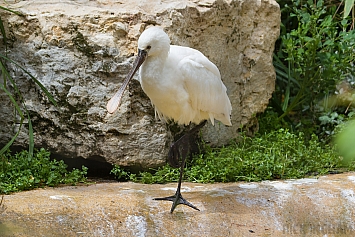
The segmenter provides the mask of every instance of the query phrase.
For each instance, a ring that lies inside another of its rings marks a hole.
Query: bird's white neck
[[[167,55],[158,55],[160,56],[155,56],[149,57],[149,55],[143,64],[141,70],[141,80],[146,82],[150,81],[153,83],[160,78],[160,76],[163,70],[166,60]]]

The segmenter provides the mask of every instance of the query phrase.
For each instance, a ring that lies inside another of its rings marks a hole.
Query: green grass
[[[184,181],[203,183],[245,181],[256,181],[278,179],[303,178],[302,177],[319,175],[336,172],[343,168],[342,163],[342,159],[332,146],[320,143],[314,134],[308,142],[304,137],[302,133],[294,134],[283,128],[261,135],[260,134],[253,138],[242,136],[241,140],[226,147],[215,149],[205,146],[206,152],[195,157],[187,163],[185,171]],[[150,172],[141,172],[137,174],[130,174],[126,171],[120,178],[125,178],[135,182],[150,183],[159,183],[174,182],[178,180],[180,171],[167,165]],[[113,170],[120,171],[124,171],[116,165]]]
[[[28,157],[28,151],[23,151],[13,155],[8,151],[0,156],[0,194],[8,194],[14,192],[34,189],[35,188],[47,186],[56,186],[60,184],[70,184],[74,185],[77,183],[86,181],[87,168],[83,166],[82,170],[74,169],[70,172],[66,170],[67,166],[63,161],[51,160],[50,157],[50,153],[44,149],[41,149],[35,152],[32,157]]]

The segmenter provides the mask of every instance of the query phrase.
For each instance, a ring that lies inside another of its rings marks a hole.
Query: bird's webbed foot
[[[175,195],[167,197],[159,198],[155,198],[152,200],[156,200],[169,201],[173,202],[172,205],[170,212],[171,213],[173,213],[174,209],[179,205],[182,204],[190,207],[196,210],[200,211],[197,207],[192,204],[182,197],[181,193],[178,190],[175,194]]]

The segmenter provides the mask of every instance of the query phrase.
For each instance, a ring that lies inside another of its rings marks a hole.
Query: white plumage
[[[159,27],[151,27],[144,31],[141,35],[138,41],[138,46],[139,52],[145,52],[144,61],[141,67],[139,73],[140,82],[143,90],[151,100],[159,117],[162,118],[172,119],[180,124],[188,124],[192,122],[197,124],[202,121],[210,119],[213,125],[215,118],[226,125],[231,125],[230,117],[232,107],[226,92],[226,88],[221,79],[218,68],[200,52],[192,48],[173,45],[170,45],[170,40],[167,34]],[[107,106],[108,111],[112,113],[117,109],[124,90],[128,82],[126,82],[109,102]],[[135,64],[141,64],[142,62],[137,59]]]
[[[159,200],[172,201],[173,203],[170,213],[172,213],[177,205],[182,204],[186,205],[199,211],[199,209],[183,198],[180,191],[185,161],[189,151],[189,141],[195,136],[199,129],[205,125],[206,120],[210,119],[213,125],[215,118],[226,125],[231,125],[230,117],[232,107],[226,92],[226,88],[221,79],[218,68],[200,52],[194,49],[180,46],[170,45],[170,40],[167,34],[161,29],[157,27],[151,27],[143,32],[138,41],[138,55],[131,70],[119,90],[109,101],[107,105],[108,112],[113,113],[118,107],[124,91],[130,80],[140,67],[139,76],[141,85],[144,91],[151,100],[159,117],[175,120],[177,123],[182,124],[196,123],[197,125],[171,145],[168,156],[169,163],[175,167],[180,167],[180,176],[177,189],[175,195],[162,198],[156,198],[153,200]]]

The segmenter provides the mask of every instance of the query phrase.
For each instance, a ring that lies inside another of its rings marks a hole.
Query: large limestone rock
[[[279,5],[273,0],[207,0],[203,1],[189,0],[175,1],[141,0],[119,1],[102,0],[98,1],[80,0],[59,2],[52,0],[39,1],[29,0],[9,5],[25,14],[25,17],[4,13],[2,15],[10,42],[8,56],[20,63],[42,83],[53,94],[59,105],[54,107],[24,73],[17,69],[13,65],[9,65],[22,93],[33,120],[36,146],[48,148],[52,153],[64,157],[83,158],[110,162],[125,166],[154,167],[165,163],[167,152],[175,132],[163,122],[156,120],[153,109],[149,100],[141,89],[138,81],[133,80],[124,96],[120,109],[111,115],[107,113],[105,107],[108,100],[119,87],[130,68],[135,54],[139,35],[149,25],[161,25],[171,38],[172,43],[196,48],[210,58],[219,68],[233,107],[231,128],[218,123],[214,128],[210,125],[203,129],[203,138],[215,146],[225,144],[238,135],[238,130],[243,126],[251,129],[256,126],[255,115],[264,110],[274,89],[275,74],[272,64],[272,52],[279,32],[280,16]],[[18,128],[13,124],[14,116],[8,98],[2,93],[0,97],[2,105],[0,109],[1,128],[0,143],[6,143]],[[25,129],[20,135],[15,144],[19,146],[25,146],[28,139]]]

